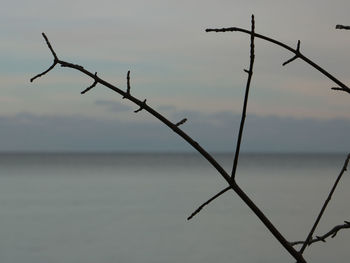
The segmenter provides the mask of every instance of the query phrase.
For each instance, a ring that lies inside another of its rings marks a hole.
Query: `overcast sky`
[[[241,33],[205,33],[206,28],[238,26],[249,29],[251,13],[256,15],[256,32],[273,37],[289,45],[296,46],[297,40],[301,39],[301,51],[345,83],[350,83],[350,31],[335,30],[335,24],[350,25],[350,1],[230,1],[226,0],[212,1],[163,1],[149,0],[51,1],[47,0],[15,1],[3,0],[0,12],[0,76],[1,80],[0,113],[0,151],[147,151],[190,150],[187,146],[170,131],[155,122],[153,118],[145,113],[133,114],[135,107],[107,89],[100,86],[83,96],[79,92],[91,84],[91,80],[77,72],[67,69],[58,68],[33,83],[28,82],[31,77],[44,70],[52,63],[52,57],[41,36],[41,31],[46,33],[59,57],[64,60],[81,65],[121,88],[126,88],[126,71],[131,70],[132,93],[141,99],[146,98],[149,104],[163,113],[174,122],[186,116],[189,120],[183,127],[199,142],[213,151],[232,151],[239,124],[239,116],[242,105],[246,76],[243,70],[249,64],[249,36]],[[261,40],[256,40],[256,61],[249,102],[246,131],[242,151],[297,151],[310,152],[337,151],[344,152],[350,149],[348,137],[350,129],[350,95],[330,90],[335,84],[298,59],[284,68],[280,65],[292,55],[286,51]]]

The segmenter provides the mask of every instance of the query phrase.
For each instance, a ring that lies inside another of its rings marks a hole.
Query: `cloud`
[[[12,116],[0,116],[0,151],[130,151],[189,151],[194,150],[169,129],[160,123],[152,121],[125,121],[117,120],[113,121],[77,116],[59,116],[37,115],[23,113]],[[347,133],[350,129],[350,120],[326,120],[304,119],[282,118],[273,116],[263,117],[248,114],[246,123],[245,132],[243,136],[242,151],[249,152],[347,152],[350,146]],[[182,116],[188,117],[188,121],[181,127],[201,145],[210,151],[228,151],[233,152],[239,127],[240,116],[226,112],[220,112],[213,114],[204,114],[196,113]]]

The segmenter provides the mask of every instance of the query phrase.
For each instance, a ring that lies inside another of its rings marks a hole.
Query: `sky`
[[[251,14],[255,15],[257,33],[264,34],[292,46],[301,40],[301,52],[344,82],[349,83],[350,31],[335,30],[335,24],[349,25],[350,1],[229,1],[225,0],[213,1],[163,1],[149,0],[51,1],[47,0],[17,1],[3,0],[0,12],[0,77],[1,81],[0,112],[0,151],[192,151],[190,147],[146,112],[134,113],[136,106],[124,100],[117,94],[99,85],[85,95],[80,95],[81,91],[93,83],[89,78],[70,69],[57,68],[30,84],[29,79],[51,65],[52,57],[40,33],[45,32],[60,59],[81,65],[118,87],[126,89],[126,71],[131,70],[131,89],[133,94],[141,100],[147,97],[147,103],[175,122],[187,117],[188,121],[181,127],[209,151],[233,151],[238,131],[245,86],[247,76],[243,69],[249,67],[249,36],[241,33],[206,33],[204,29],[236,26],[249,29]],[[330,90],[335,84],[302,61],[297,60],[282,68],[282,63],[293,56],[289,52],[257,38],[255,67],[250,93],[242,151],[253,152],[347,152],[350,148],[350,142],[347,138],[350,130],[350,95]]]

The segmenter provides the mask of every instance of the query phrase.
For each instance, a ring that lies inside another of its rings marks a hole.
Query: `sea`
[[[1,153],[0,158],[0,263],[110,263],[114,262],[151,263],[211,263],[216,262],[269,263],[296,262],[292,258],[238,196],[232,191],[227,192],[208,205],[190,221],[186,219],[199,205],[227,186],[226,182],[204,158],[195,153]],[[344,163],[347,154],[295,154],[247,153],[240,156],[236,177],[237,182],[285,237],[289,241],[304,240]],[[349,262],[350,254],[350,231],[342,230],[334,237],[307,247],[303,254],[308,262],[326,263]],[[314,235],[323,235],[335,226],[350,220],[350,182],[349,171],[343,177]],[[212,154],[229,173],[232,168],[233,154],[223,153]]]

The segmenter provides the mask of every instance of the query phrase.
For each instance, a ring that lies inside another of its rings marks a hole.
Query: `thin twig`
[[[32,78],[31,77],[30,82],[32,82],[36,79],[46,74],[50,71],[58,64],[57,61],[53,61],[55,62],[45,71],[39,74],[38,74]]]
[[[255,56],[254,47],[255,25],[254,15],[252,15],[251,20],[251,29],[250,50],[250,64],[248,72],[248,76],[246,84],[245,96],[244,100],[242,113],[241,118],[240,127],[237,141],[236,148],[233,165],[231,176],[234,180],[236,174],[236,170],[238,165],[238,158],[239,156],[242,137],[244,126],[246,115],[250,85],[253,73],[253,69]]]
[[[52,54],[54,58],[53,64],[45,71],[37,75],[30,79],[30,82],[33,82],[35,79],[40,77],[46,74],[54,68],[58,63],[58,58],[48,39],[44,32],[42,35],[44,38],[48,47]]]
[[[334,82],[343,89],[342,90],[350,94],[350,88],[320,66],[302,54],[299,54],[299,58],[301,59],[319,71],[328,78]],[[281,42],[266,36],[257,33],[253,33],[256,38],[259,38],[284,48],[297,55],[295,49]],[[251,31],[237,27],[228,27],[230,28],[210,29],[206,29],[206,32],[242,32],[247,34],[251,34]]]
[[[93,84],[81,92],[81,94],[84,94],[93,88],[97,85],[97,72],[95,72],[95,78]]]
[[[296,55],[282,64],[282,66],[284,66],[288,64],[296,59],[300,57],[300,40],[298,40],[297,47],[295,51]]]
[[[227,187],[209,199],[196,209],[187,219],[188,220],[190,220],[196,215],[207,205],[211,202],[216,199],[224,193],[233,188],[230,186],[228,187]]]
[[[342,168],[331,190],[318,215],[315,222],[310,231],[301,249],[300,248],[300,253],[302,254],[307,246],[310,242],[311,239],[312,241],[312,236],[320,220],[321,219],[328,204],[331,199],[334,192],[342,176],[347,169],[350,157],[350,154],[349,154],[346,159]]]
[[[175,124],[175,126],[179,126],[183,124],[187,121],[187,118],[183,118],[182,120]]]
[[[309,240],[308,245],[309,246],[314,243],[322,241],[322,242],[326,242],[326,238],[330,237],[333,238],[337,235],[340,230],[350,228],[350,222],[346,221],[345,222],[345,223],[341,225],[338,225],[334,227],[328,232],[321,236],[316,236],[316,237]],[[303,244],[305,244],[305,241],[296,241],[289,243],[293,246]]]
[[[97,80],[98,83],[114,91],[122,96],[122,97],[128,95],[127,99],[134,103],[152,115],[175,132],[177,134],[181,137],[205,158],[218,172],[226,181],[235,192],[241,199],[255,214],[272,234],[289,253],[300,263],[306,263],[306,262],[302,255],[291,246],[290,244],[265,215],[247,195],[228,174],[218,162],[203,148],[194,140],[182,130],[154,109],[148,105],[146,103],[131,95],[129,95],[124,91],[119,88],[100,78],[95,78],[93,73],[83,68],[82,66],[57,59],[57,63],[64,67],[75,69],[92,78]]]
[[[338,24],[338,26],[337,24],[335,28],[338,29],[350,30],[350,26],[346,26]]]
[[[128,70],[127,75],[127,89],[126,94],[129,95],[130,95],[131,86],[130,85],[130,70]],[[127,97],[125,96],[121,97],[124,99]]]
[[[343,88],[337,87],[333,87],[331,88],[332,90],[343,91],[347,92],[347,90]]]

